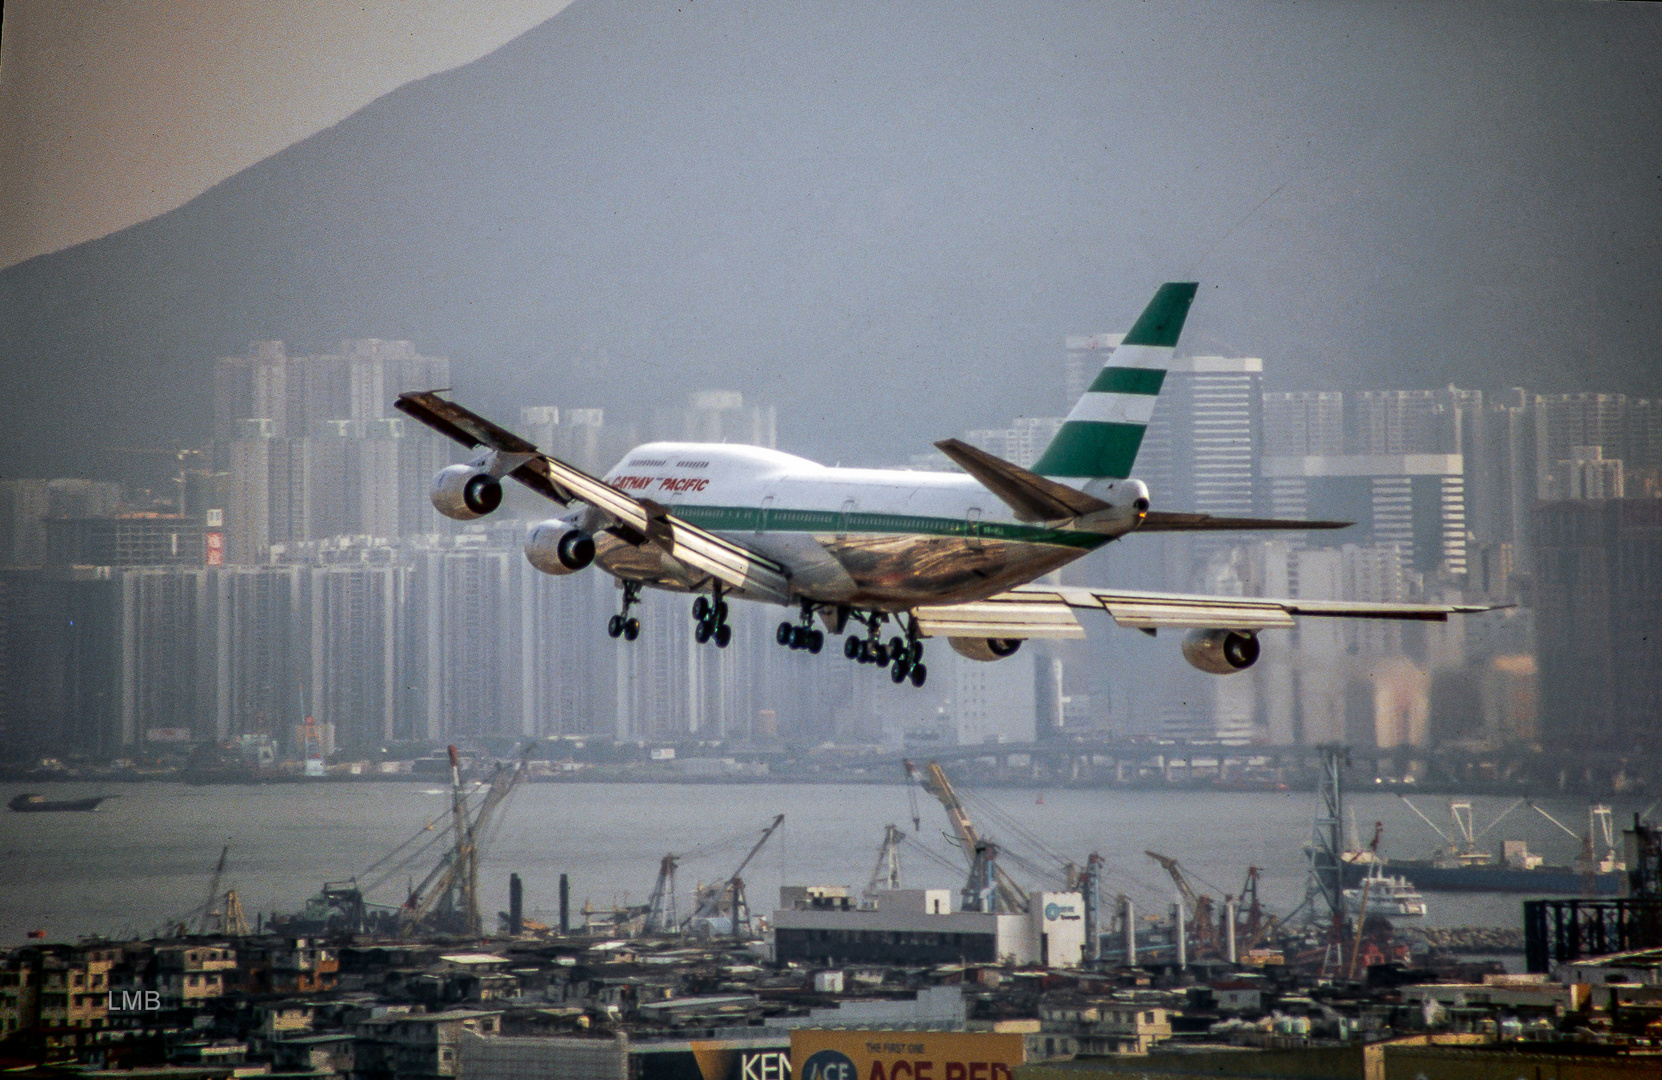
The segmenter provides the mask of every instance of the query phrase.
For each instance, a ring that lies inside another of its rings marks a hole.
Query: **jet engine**
[[[594,538],[588,533],[558,519],[550,519],[532,526],[524,545],[525,555],[532,566],[545,573],[553,575],[567,575],[587,567],[595,558],[596,548]]]
[[[967,658],[978,661],[989,662],[1007,657],[1015,653],[1023,643],[1021,638],[976,638],[950,637],[948,641],[953,650]]]
[[[430,495],[432,503],[437,511],[452,519],[465,521],[476,519],[492,512],[501,504],[503,495],[499,480],[475,466],[457,464],[446,467],[435,476]]]
[[[1226,675],[1251,667],[1260,655],[1260,644],[1255,633],[1251,631],[1220,629],[1193,629],[1185,637],[1181,646],[1184,657],[1195,668],[1213,674]]]

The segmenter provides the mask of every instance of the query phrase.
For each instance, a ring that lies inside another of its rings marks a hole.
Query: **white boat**
[[[1427,913],[1426,903],[1421,893],[1405,877],[1383,874],[1383,861],[1374,861],[1370,867],[1370,872],[1362,887],[1346,889],[1343,893],[1345,904],[1354,913],[1363,904],[1363,894],[1366,890],[1366,914],[1399,917],[1424,917]]]

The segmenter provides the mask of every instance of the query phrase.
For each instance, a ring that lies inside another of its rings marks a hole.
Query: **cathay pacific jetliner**
[[[1029,471],[953,438],[935,444],[963,473],[829,467],[773,449],[731,444],[656,442],[635,447],[604,478],[594,478],[432,391],[400,395],[397,408],[477,452],[436,474],[431,502],[446,517],[469,521],[493,512],[502,501],[501,479],[509,476],[568,509],[529,528],[524,550],[531,565],[554,576],[576,573],[595,563],[622,583],[622,603],[606,627],[612,636],[635,640],[641,625],[632,611],[645,586],[692,594],[697,641],[727,646],[728,600],[743,598],[796,610],[776,631],[780,645],[819,653],[827,632],[847,635],[842,650],[851,659],[887,667],[894,682],[924,685],[923,639],[943,636],[962,656],[989,661],[1012,655],[1026,638],[1083,638],[1075,609],[1105,612],[1120,625],[1154,633],[1161,628],[1184,628],[1183,655],[1199,669],[1222,675],[1250,667],[1259,656],[1259,631],[1291,626],[1296,615],[1431,620],[1488,609],[1482,605],[1377,603],[1203,596],[1061,586],[1038,580],[1089,552],[1133,532],[1335,528],[1347,523],[1230,518],[1155,510],[1148,486],[1130,474],[1197,286],[1193,283],[1163,284]]]

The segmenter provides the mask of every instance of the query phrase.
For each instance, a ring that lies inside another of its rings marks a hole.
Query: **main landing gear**
[[[794,650],[805,650],[812,654],[817,654],[822,650],[824,642],[824,633],[812,625],[814,609],[811,601],[803,601],[801,605],[801,623],[795,626],[788,620],[780,623],[776,632],[776,643]]]
[[[850,615],[867,626],[867,636],[863,639],[851,634],[844,639],[844,656],[859,663],[889,667],[891,681],[897,684],[910,680],[914,687],[922,687],[927,679],[927,666],[922,663],[923,646],[909,626],[904,637],[896,633],[886,645],[881,638],[882,626],[889,616],[879,611],[862,617],[858,612]]]
[[[692,614],[697,623],[694,636],[698,644],[704,644],[713,638],[718,648],[725,648],[731,640],[731,627],[727,624],[728,606],[718,587],[714,594],[713,600],[702,595],[698,596],[693,603]]]
[[[641,628],[639,619],[629,615],[630,608],[640,602],[641,583],[624,580],[622,584],[623,596],[621,612],[610,617],[607,626],[607,634],[614,639],[621,637],[631,642],[637,640]]]

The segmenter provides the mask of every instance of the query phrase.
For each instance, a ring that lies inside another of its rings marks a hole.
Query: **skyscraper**
[[[344,341],[334,354],[290,357],[281,341],[255,342],[244,356],[220,358],[216,368],[214,425],[218,465],[232,474],[233,505],[226,508],[230,561],[247,564],[263,559],[270,546],[356,533],[395,535],[417,527],[417,487],[423,496],[430,476],[448,460],[449,448],[426,430],[411,432],[392,411],[392,403],[402,391],[443,386],[449,383],[449,360],[419,354],[410,342],[363,339]]]

